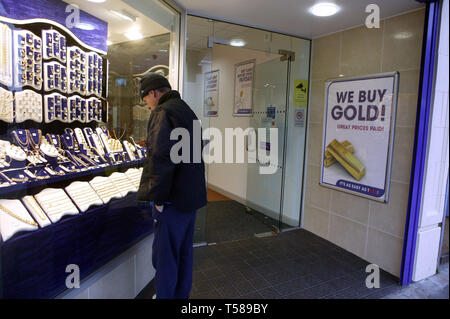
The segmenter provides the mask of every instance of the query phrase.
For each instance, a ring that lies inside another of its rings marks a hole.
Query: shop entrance
[[[208,244],[238,240],[255,236],[262,237],[274,235],[287,226],[282,223],[285,155],[289,89],[291,61],[296,58],[293,53],[281,51],[277,54],[215,43],[210,50],[211,73],[219,75],[219,87],[217,101],[220,105],[219,116],[209,117],[207,121],[202,121],[203,130],[208,128],[221,133],[222,145],[214,143],[215,135],[209,140],[204,152],[216,156],[219,148],[222,152],[222,161],[207,164],[208,206],[198,212],[195,240],[197,245]],[[231,141],[228,134],[232,129],[236,134]],[[246,134],[242,139],[239,134],[242,130]],[[229,155],[231,144],[234,154]]]

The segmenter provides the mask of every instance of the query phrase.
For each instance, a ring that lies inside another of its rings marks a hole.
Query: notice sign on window
[[[204,116],[209,117],[218,116],[219,94],[219,70],[214,71],[205,73],[204,78]]]
[[[235,65],[235,88],[234,111],[233,115],[238,116],[253,116],[253,85],[254,75],[256,60],[252,60]]]
[[[321,185],[329,187],[379,201],[388,202],[389,187],[396,109],[398,89],[398,72],[386,74],[381,74],[360,78],[343,78],[327,81],[326,86],[326,94],[324,130],[322,152]]]

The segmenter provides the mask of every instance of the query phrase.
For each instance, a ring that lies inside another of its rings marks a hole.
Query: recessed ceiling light
[[[78,23],[75,27],[79,29],[86,30],[86,31],[90,31],[95,30],[95,26],[91,24],[87,23]]]
[[[136,17],[124,10],[110,10],[112,13],[121,18],[126,20],[134,22],[136,21]]]
[[[414,35],[410,32],[404,31],[402,32],[400,32],[394,35],[394,38],[397,39],[407,39],[412,37]]]
[[[331,16],[337,13],[340,9],[337,5],[333,3],[323,2],[324,3],[319,3],[310,8],[310,12],[315,15],[320,17]]]
[[[228,43],[232,46],[238,47],[242,47],[246,45],[246,42],[244,40],[240,39],[233,39]]]
[[[126,33],[125,32],[125,36],[130,40],[139,40],[143,38],[143,36],[141,32],[136,30],[132,30]]]
[[[108,0],[88,0],[88,2],[97,3],[103,3],[107,1]]]

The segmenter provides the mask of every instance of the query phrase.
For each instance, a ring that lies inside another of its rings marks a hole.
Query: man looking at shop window
[[[156,270],[155,281],[157,299],[188,299],[192,285],[193,257],[193,236],[195,225],[196,211],[206,205],[206,195],[205,168],[202,160],[198,163],[194,163],[193,158],[197,158],[194,153],[194,143],[199,143],[203,141],[194,141],[193,126],[198,119],[192,110],[181,98],[179,93],[171,89],[169,82],[164,76],[154,73],[150,73],[141,80],[141,97],[151,111],[147,132],[147,144],[148,154],[145,163],[137,196],[137,200],[150,202],[155,228],[155,236],[153,244],[152,259],[153,265]],[[170,139],[171,131],[178,128],[184,128],[189,132],[190,144],[190,161],[176,164],[171,160],[171,148],[179,141]]]

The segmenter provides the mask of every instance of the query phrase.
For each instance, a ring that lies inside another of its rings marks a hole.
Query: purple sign
[[[37,19],[44,19],[51,20],[67,27],[66,24],[66,19],[74,12],[69,9],[67,13],[66,10],[69,4],[60,0],[0,0],[0,16],[18,20]],[[89,31],[76,28],[70,28],[69,30],[84,43],[90,46],[103,51],[107,52],[107,46],[106,42],[108,34],[108,23],[97,18],[81,10],[80,11],[80,23],[84,23],[92,25],[95,29]]]

